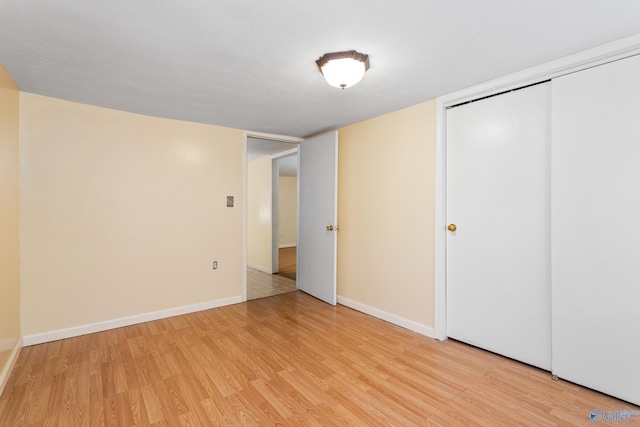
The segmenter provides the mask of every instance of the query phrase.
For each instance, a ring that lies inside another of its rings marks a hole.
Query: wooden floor
[[[548,373],[454,341],[438,342],[341,306],[333,307],[300,292],[293,293],[24,348],[0,400],[0,426],[126,426],[301,425],[410,426],[591,425],[589,414],[594,407],[604,410],[638,409],[626,403],[564,381],[552,382]],[[605,422],[601,425],[639,425],[640,414],[627,423]]]
[[[290,247],[288,248],[279,248],[279,269],[278,274],[285,277],[289,278],[296,279],[297,257],[297,247]]]

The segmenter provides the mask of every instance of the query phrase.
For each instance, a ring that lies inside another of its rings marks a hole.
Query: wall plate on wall
[[[233,207],[234,205],[234,196],[227,196],[227,207]]]

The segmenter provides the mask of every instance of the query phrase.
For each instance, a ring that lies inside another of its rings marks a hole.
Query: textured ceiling
[[[186,1],[164,0],[2,0],[0,4],[0,57],[21,90],[34,93],[133,112],[257,131],[304,137],[419,103],[484,81],[640,32],[640,0],[541,0],[528,2],[509,0],[398,0],[394,1],[370,0],[196,0]],[[343,91],[326,85],[314,62],[323,53],[351,49],[370,54],[371,68],[359,84]]]

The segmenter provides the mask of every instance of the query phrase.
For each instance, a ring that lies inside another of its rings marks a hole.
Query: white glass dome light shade
[[[360,81],[369,67],[368,55],[361,54],[355,51],[346,51],[326,54],[319,58],[316,62],[327,82],[332,86],[343,89],[354,85]]]
[[[361,80],[365,73],[365,68],[364,63],[350,58],[339,59],[331,60],[322,67],[322,72],[329,85],[340,88],[344,88],[352,86]]]

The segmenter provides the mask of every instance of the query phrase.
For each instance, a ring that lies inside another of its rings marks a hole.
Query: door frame
[[[279,270],[279,258],[277,254],[279,254],[279,202],[279,160],[286,157],[293,156],[298,154],[298,147],[296,147],[285,151],[276,153],[271,156],[272,160],[272,264],[272,272],[276,274]],[[299,212],[297,210],[296,215],[296,219]]]
[[[435,257],[434,286],[434,338],[440,340],[447,339],[446,311],[446,188],[446,111],[449,107],[533,84],[627,57],[640,54],[640,33],[632,36],[609,43],[515,73],[455,92],[436,98],[436,137],[435,194]]]
[[[297,144],[305,140],[302,138],[273,134],[251,131],[243,131],[243,143],[242,166],[242,302],[247,302],[247,220],[248,216],[247,205],[247,184],[248,162],[248,138],[251,137],[268,140],[293,143]]]

